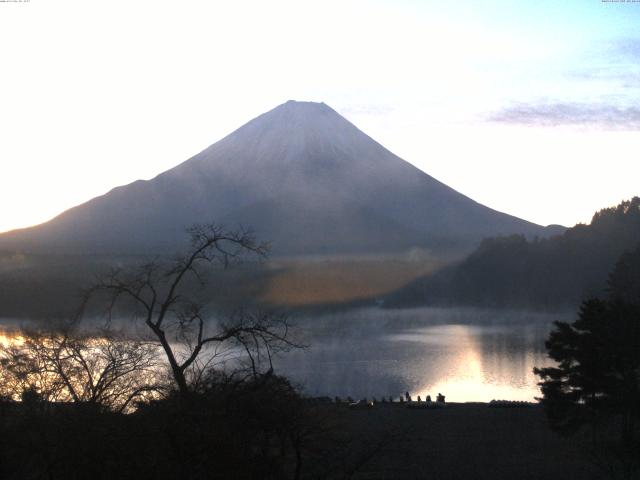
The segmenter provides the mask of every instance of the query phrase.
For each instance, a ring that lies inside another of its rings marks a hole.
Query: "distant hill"
[[[46,223],[0,235],[0,250],[12,252],[71,254],[114,254],[123,255],[154,252],[173,252],[184,245],[184,229],[196,222],[221,222],[231,228],[241,225],[252,227],[260,239],[272,242],[275,254],[291,255],[312,254],[401,252],[416,247],[437,251],[473,248],[483,237],[514,233],[545,236],[554,231],[486,207],[455,191],[391,153],[325,104],[290,101],[258,117],[187,161],[147,181],[138,181],[122,186],[67,211]]]
[[[484,240],[474,252],[459,264],[448,267],[433,275],[423,277],[387,297],[385,304],[390,307],[426,305],[464,305],[543,308],[574,307],[584,298],[591,295],[601,295],[606,287],[608,275],[622,254],[634,250],[640,243],[640,198],[635,197],[614,207],[603,209],[594,215],[589,225],[579,224],[560,235],[547,239],[528,240],[520,235],[498,237]]]

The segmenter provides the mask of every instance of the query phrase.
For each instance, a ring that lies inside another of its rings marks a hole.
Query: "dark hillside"
[[[640,242],[640,197],[635,197],[614,207],[603,209],[596,213],[589,225],[579,224],[560,235],[547,239],[528,240],[522,235],[491,238],[483,241],[477,250],[462,262],[433,275],[419,279],[389,297],[386,304],[390,306],[407,306],[429,304],[447,304],[510,307],[528,307],[539,308],[574,307],[585,297],[603,293],[609,273],[622,254],[635,248]]]

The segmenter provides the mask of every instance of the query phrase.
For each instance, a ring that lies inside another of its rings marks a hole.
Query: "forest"
[[[485,239],[472,254],[459,263],[447,267],[432,275],[421,278],[386,297],[385,306],[390,308],[423,305],[466,305],[509,308],[546,309],[550,310],[573,309],[586,297],[604,294],[608,275],[620,255],[635,248],[640,237],[640,197],[635,197],[614,207],[602,209],[594,214],[589,225],[579,224],[566,230],[563,234],[546,239],[528,239],[521,235],[504,236]]]

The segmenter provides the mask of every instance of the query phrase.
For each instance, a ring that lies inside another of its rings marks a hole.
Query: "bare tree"
[[[129,338],[109,330],[103,330],[94,334],[80,332],[74,327],[67,326],[62,329],[43,331],[25,331],[8,345],[0,347],[0,391],[9,398],[18,398],[26,393],[36,395],[46,401],[88,403],[119,412],[131,410],[133,403],[156,395],[161,388],[158,378],[157,348],[153,345]]]
[[[204,351],[219,352],[221,345],[240,346],[248,353],[254,369],[265,353],[269,361],[273,353],[296,345],[290,338],[287,317],[264,314],[249,314],[242,312],[225,321],[217,322],[206,320],[205,304],[197,295],[198,291],[187,282],[193,282],[202,289],[207,283],[207,268],[217,264],[225,268],[248,254],[261,259],[268,253],[268,244],[258,242],[249,230],[229,231],[216,224],[194,225],[188,232],[191,237],[190,247],[186,253],[168,264],[157,261],[144,264],[128,270],[118,269],[103,278],[86,293],[87,300],[98,293],[106,293],[108,300],[108,314],[110,320],[117,305],[124,302],[126,307],[133,308],[134,316],[140,319],[158,343],[165,355],[178,391],[184,395],[190,391],[189,373],[196,375],[210,365],[211,355],[203,361]]]

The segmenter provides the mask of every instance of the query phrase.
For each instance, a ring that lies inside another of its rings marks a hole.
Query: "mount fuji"
[[[549,229],[484,206],[447,186],[390,152],[324,103],[288,101],[251,121],[190,159],[148,181],[138,180],[66,211],[50,221],[37,226],[0,234],[0,250],[39,253],[132,254],[154,252],[172,252],[184,246],[185,228],[195,223],[218,222],[232,229],[238,226],[251,227],[259,239],[271,241],[274,255],[337,254],[366,254],[404,252],[416,247],[436,252],[455,249],[470,249],[484,237],[504,234],[549,235]]]

